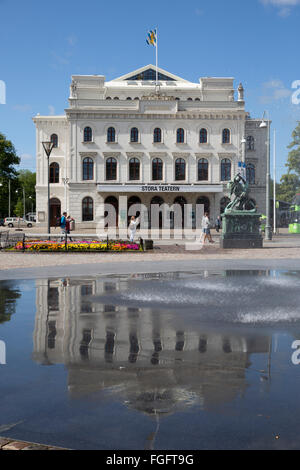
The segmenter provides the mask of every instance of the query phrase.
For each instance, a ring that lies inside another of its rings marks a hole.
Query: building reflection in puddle
[[[111,303],[94,302],[93,297],[109,294],[113,298],[114,294],[130,289],[130,280],[123,276],[119,278],[78,280],[72,279],[36,281],[36,311],[33,359],[42,364],[65,364],[68,371],[68,391],[71,398],[87,398],[92,395],[100,396],[101,392],[111,395],[129,407],[151,415],[169,414],[196,405],[209,409],[233,400],[244,394],[248,386],[246,372],[250,365],[250,354],[264,354],[267,361],[272,339],[264,333],[247,332],[238,328],[224,329],[186,323],[179,325],[175,322],[171,311],[148,307],[141,308]]]

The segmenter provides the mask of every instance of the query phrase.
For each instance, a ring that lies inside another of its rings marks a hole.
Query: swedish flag
[[[156,29],[149,31],[147,36],[146,43],[149,45],[156,46],[156,38],[157,40],[156,35],[157,37]]]

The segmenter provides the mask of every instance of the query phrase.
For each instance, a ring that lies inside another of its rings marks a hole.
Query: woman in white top
[[[209,241],[209,243],[214,243],[211,236],[210,229],[210,223],[208,213],[206,212],[203,217],[202,220],[202,228],[204,236],[203,241],[203,245],[205,242],[207,238]]]
[[[139,223],[139,219],[134,216],[132,216],[130,222],[129,226],[130,238],[130,242],[133,242],[134,240],[135,235],[137,226]]]

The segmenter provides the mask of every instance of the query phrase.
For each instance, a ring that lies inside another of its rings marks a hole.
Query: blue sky
[[[1,47],[0,78],[6,85],[6,104],[0,104],[0,131],[13,141],[21,158],[21,168],[35,169],[35,128],[31,118],[35,115],[62,114],[67,106],[71,74],[105,74],[107,81],[155,61],[153,48],[145,43],[147,31],[155,26],[159,27],[159,66],[190,81],[198,82],[200,76],[230,76],[236,79],[236,88],[241,81],[245,88],[246,109],[255,117],[261,117],[265,109],[269,111],[277,136],[277,181],[286,170],[284,165],[289,151],[285,148],[291,140],[291,134],[300,119],[300,104],[292,104],[292,83],[300,79],[299,56],[300,32],[300,0],[185,0],[154,0],[150,2],[115,0],[111,2],[99,0],[84,2],[77,0],[53,0],[49,2],[34,0],[0,0],[0,43]]]

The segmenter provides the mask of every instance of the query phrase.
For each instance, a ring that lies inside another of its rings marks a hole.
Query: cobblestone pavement
[[[10,438],[0,437],[0,451],[3,450],[11,450],[15,451],[22,450],[69,450],[63,448],[45,445],[27,442],[25,441],[17,441]]]

